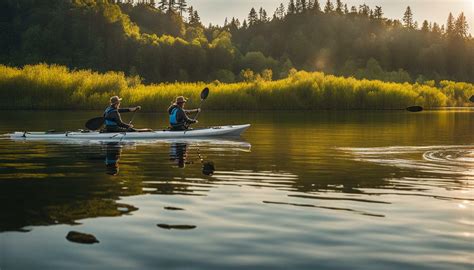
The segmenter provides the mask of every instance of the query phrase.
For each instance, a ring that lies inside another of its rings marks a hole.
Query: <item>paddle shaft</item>
[[[130,120],[128,125],[130,126],[133,121],[137,111],[138,111],[136,108],[132,116],[131,120]],[[126,135],[126,130],[120,140],[120,143]]]

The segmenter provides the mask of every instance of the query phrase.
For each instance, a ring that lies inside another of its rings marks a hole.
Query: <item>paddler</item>
[[[110,106],[106,108],[104,113],[105,123],[105,132],[135,132],[136,130],[134,129],[132,124],[127,124],[122,121],[120,113],[134,112],[141,109],[141,106],[138,106],[130,108],[120,108],[120,103],[122,99],[117,96],[110,97]]]
[[[168,109],[170,126],[171,126],[171,130],[175,131],[186,130],[190,124],[193,124],[199,122],[196,120],[188,117],[187,113],[195,113],[200,112],[200,109],[187,110],[183,109],[187,100],[184,96],[178,96],[172,104]]]

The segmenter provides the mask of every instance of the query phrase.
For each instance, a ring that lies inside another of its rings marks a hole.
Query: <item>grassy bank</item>
[[[138,78],[127,78],[122,73],[112,72],[101,74],[86,70],[72,71],[62,66],[39,64],[20,69],[0,65],[0,108],[5,109],[103,109],[107,104],[110,96],[117,95],[124,97],[124,105],[142,105],[145,111],[164,111],[176,95],[184,95],[191,98],[190,107],[198,104],[200,91],[206,86],[210,86],[212,93],[206,103],[206,109],[254,110],[281,109],[289,110],[326,109],[401,109],[413,105],[420,105],[426,108],[444,106],[468,106],[468,98],[474,94],[474,85],[462,82],[442,81],[437,85],[433,82],[427,82],[423,84],[390,83],[373,80],[359,80],[352,78],[338,77],[317,72],[294,72],[286,79],[275,81],[259,81],[228,84],[214,83],[210,84],[198,83],[181,83],[150,85],[143,85]]]

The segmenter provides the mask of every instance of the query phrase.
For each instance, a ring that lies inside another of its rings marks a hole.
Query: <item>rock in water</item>
[[[66,239],[72,242],[84,244],[90,244],[99,243],[99,242],[95,236],[90,234],[87,234],[79,232],[73,231],[71,231],[67,234]]]

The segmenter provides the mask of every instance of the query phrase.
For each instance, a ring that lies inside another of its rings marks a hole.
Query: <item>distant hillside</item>
[[[232,18],[223,26],[202,26],[198,11],[186,5],[186,0],[166,1],[49,0],[7,0],[0,3],[0,27],[2,34],[0,41],[0,63],[15,66],[43,62],[60,64],[79,69],[85,68],[100,71],[122,71],[131,76],[138,75],[147,82],[192,81],[207,81],[218,80],[224,82],[247,81],[257,78],[278,79],[286,77],[292,69],[318,71],[340,75],[399,82],[408,82],[445,79],[474,82],[474,40],[468,35],[466,19],[462,13],[455,17],[451,14],[445,27],[425,21],[420,27],[413,21],[411,10],[407,7],[403,22],[384,18],[382,7],[371,8],[365,5],[349,8],[340,1],[320,3],[313,0],[293,0],[277,9],[272,16],[262,9],[252,9],[247,20],[241,22]]]

